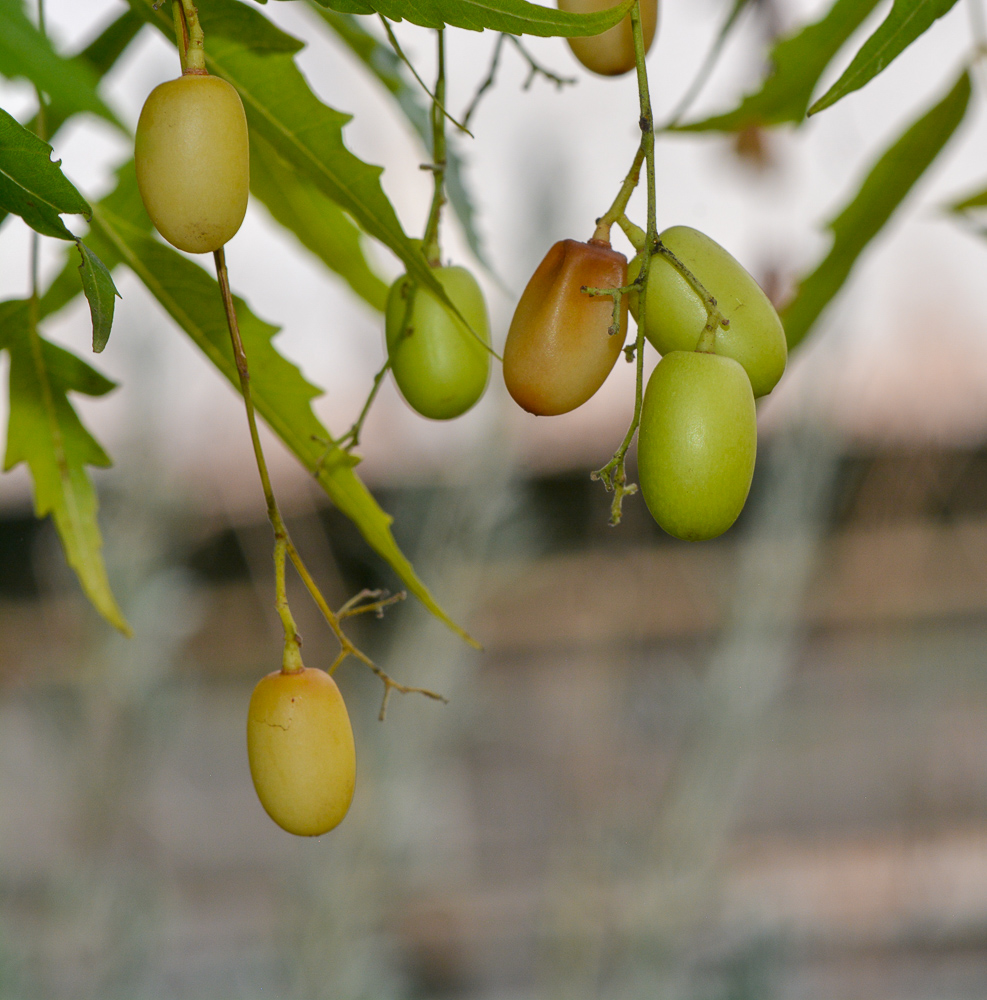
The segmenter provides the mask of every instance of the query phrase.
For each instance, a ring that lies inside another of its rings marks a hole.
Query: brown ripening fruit
[[[622,75],[635,67],[635,54],[630,13],[613,27],[595,36],[570,37],[567,41],[575,56],[586,68],[595,73],[606,76]],[[649,51],[655,35],[658,17],[658,0],[641,0],[641,10],[645,52]],[[606,10],[616,5],[616,0],[558,0],[559,9],[567,12],[585,14]]]
[[[135,136],[135,157],[138,186],[145,207],[158,232],[172,245],[191,254],[216,251],[237,233],[246,212],[249,184],[249,148],[246,118],[238,93],[228,82],[215,76],[188,74],[157,86],[148,97],[141,112]]]
[[[522,408],[536,415],[559,415],[582,405],[599,389],[614,366],[624,344],[627,326],[627,298],[621,298],[619,331],[612,335],[608,332],[613,320],[613,299],[609,296],[589,296],[582,288],[618,288],[626,285],[627,259],[603,240],[578,241],[564,239],[553,246],[535,271],[517,305],[505,343],[503,362],[504,381],[512,397]]]

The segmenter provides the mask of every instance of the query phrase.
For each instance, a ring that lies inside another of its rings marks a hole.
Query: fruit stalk
[[[432,142],[432,162],[428,167],[433,173],[434,185],[433,196],[428,219],[423,238],[423,251],[430,265],[434,267],[441,265],[441,252],[439,242],[439,227],[442,207],[445,202],[444,183],[446,164],[446,141],[444,125],[445,78],[444,29],[440,28],[436,30],[437,42],[437,76],[431,110]]]
[[[635,51],[640,109],[641,147],[646,167],[647,213],[647,226],[639,296],[643,302],[646,298],[648,265],[657,239],[655,177],[655,152],[652,110],[645,58],[646,52],[639,0],[636,1],[630,12]],[[592,473],[591,478],[601,480],[607,490],[613,490],[610,525],[615,526],[621,521],[623,497],[637,492],[637,485],[627,483],[625,463],[626,455],[640,422],[643,398],[644,342],[644,327],[640,321],[637,325],[635,345],[636,378],[634,411],[629,428],[620,446],[611,459],[604,467]],[[630,197],[631,184],[626,196]]]
[[[418,693],[435,700],[447,702],[443,696],[428,689],[404,685],[395,681],[349,640],[342,628],[339,615],[332,611],[293,544],[276,502],[259,436],[250,386],[249,368],[240,333],[228,277],[224,251],[221,247],[213,255],[248,421],[252,444],[270,519],[275,536],[276,601],[285,631],[285,651],[283,661],[283,673],[296,673],[303,669],[299,652],[300,639],[288,606],[285,585],[285,556],[290,559],[310,595],[320,610],[340,645],[340,651],[329,670],[330,675],[348,656],[353,656],[366,665],[385,685],[379,718],[383,721],[390,693],[393,689],[403,694]],[[350,602],[343,608],[346,617],[357,613]]]
[[[220,248],[214,252],[214,260],[233,348],[234,357],[246,410],[252,444],[266,502],[268,515],[275,535],[274,561],[275,565],[275,604],[284,629],[285,641],[283,671],[287,673],[303,670],[299,651],[300,639],[287,599],[285,577],[285,556],[290,543],[287,530],[276,502],[259,436],[250,386],[249,368],[240,333],[229,283],[224,250]]]
[[[176,31],[179,41],[179,48],[182,55],[183,74],[206,75],[204,44],[204,34],[199,19],[197,9],[192,0],[181,0],[181,32]],[[175,9],[176,29],[178,28],[179,12]],[[179,0],[174,0],[177,9]]]

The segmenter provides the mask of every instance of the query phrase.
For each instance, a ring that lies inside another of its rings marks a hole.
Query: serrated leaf
[[[60,220],[60,213],[89,215],[90,208],[87,202],[60,170],[60,161],[51,161],[52,148],[0,108],[0,209],[20,216],[30,226],[41,234],[67,240],[76,239]]]
[[[207,45],[207,68],[236,87],[242,99],[250,129],[269,141],[280,156],[346,211],[364,231],[389,247],[405,264],[407,271],[459,317],[459,311],[449,299],[417,245],[404,233],[396,214],[380,185],[381,167],[369,165],[350,152],[343,143],[342,128],[352,117],[323,104],[313,93],[289,54],[278,52],[255,53],[234,38],[226,37],[215,27]],[[170,39],[174,33],[171,20],[151,7],[151,0],[129,0],[132,8]],[[233,1],[217,0],[218,8]],[[264,17],[258,11],[251,11],[255,17]]]
[[[370,269],[361,244],[361,233],[334,201],[326,197],[308,179],[301,176],[278,156],[271,145],[254,132],[250,138],[251,159],[250,170],[250,188],[252,195],[264,204],[275,220],[295,235],[304,247],[313,253],[331,270],[342,277],[356,293],[375,309],[382,312],[386,299],[388,286]]]
[[[777,43],[770,54],[772,69],[759,91],[744,98],[740,105],[732,111],[693,123],[674,127],[679,131],[741,131],[747,128],[801,122],[805,117],[814,90],[822,73],[853,33],[863,22],[877,4],[879,0],[837,0],[821,20],[805,27]]]
[[[134,160],[130,159],[116,170],[117,185],[101,200],[101,204],[147,233],[152,232],[152,224],[145,211],[138,190]],[[41,297],[39,303],[39,320],[58,311],[76,298],[81,290],[76,266],[67,253],[65,265]],[[100,258],[110,272],[121,263],[120,256],[110,244],[99,247]]]
[[[634,0],[623,0],[614,7],[591,14],[575,14],[521,0],[365,0],[315,0],[322,6],[346,13],[365,14],[377,12],[397,23],[403,20],[428,28],[456,27],[479,31],[487,29],[519,35],[527,34],[543,37],[574,37],[596,35],[614,26],[629,12]]]
[[[281,356],[270,342],[279,329],[257,318],[240,298],[235,299],[240,330],[251,371],[251,388],[258,413],[313,475],[339,509],[353,522],[370,546],[381,555],[427,609],[470,643],[474,641],[442,610],[397,545],[390,530],[391,517],[382,510],[353,470],[354,458],[325,442],[331,437],[312,411],[311,400],[321,392],[304,379],[297,367]],[[239,384],[218,285],[203,269],[99,204],[94,212],[92,240],[97,236],[101,255],[108,256],[114,249],[171,316],[236,388]],[[103,251],[104,242],[111,250]]]
[[[69,391],[101,396],[115,385],[71,353],[41,338],[30,326],[28,302],[4,304],[2,345],[10,354],[8,435],[4,469],[9,470],[23,461],[28,463],[34,483],[34,502],[36,517],[52,516],[69,562],[92,604],[107,621],[126,634],[131,632],[111,591],[102,556],[102,540],[97,520],[98,500],[85,466],[107,467],[111,460],[82,424],[68,398]]]
[[[935,21],[952,9],[958,0],[896,0],[887,17],[862,46],[839,79],[807,112],[810,116],[832,105],[850,93],[859,89],[881,72],[908,46],[930,28]]]
[[[77,245],[82,261],[79,268],[83,290],[89,304],[93,331],[92,349],[94,353],[100,353],[104,348],[109,338],[114,314],[115,300],[119,295],[108,269],[99,258],[82,240],[78,240]]]
[[[828,226],[835,237],[830,252],[818,267],[802,281],[794,299],[781,313],[790,350],[804,339],[826,307],[842,287],[861,253],[881,230],[915,184],[932,163],[963,120],[971,92],[969,75],[964,72],[948,95],[907,129],[901,137],[883,154],[870,171],[854,198]]]
[[[391,47],[382,43],[359,23],[353,15],[319,7],[314,0],[310,0],[313,9],[394,97],[398,105],[427,148],[431,141],[431,130],[428,110],[421,102],[418,88],[410,86],[403,73],[403,64]],[[492,270],[477,228],[472,199],[464,179],[462,160],[455,148],[453,136],[447,138],[446,171],[446,183],[449,202],[462,226],[471,250],[476,257],[488,270]]]
[[[96,92],[97,78],[91,68],[77,59],[66,59],[56,53],[50,42],[26,17],[21,0],[0,0],[0,74],[9,78],[23,77],[29,80],[61,107],[71,112],[89,111],[122,128],[120,122]]]
[[[210,0],[199,9],[199,19],[207,40],[215,33],[239,40],[244,46],[258,53],[282,53],[293,54],[301,50],[305,43],[276,26],[262,13],[246,6],[238,0]]]
[[[128,10],[106,27],[76,58],[89,65],[100,79],[113,67],[145,22]],[[49,140],[53,139],[65,122],[77,112],[52,100],[46,107],[44,114],[44,132]],[[40,116],[36,114],[25,126],[31,131],[38,135],[42,128]],[[8,213],[0,209],[0,226]]]

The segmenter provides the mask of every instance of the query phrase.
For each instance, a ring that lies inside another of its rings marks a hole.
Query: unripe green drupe
[[[750,383],[742,367],[729,357],[692,351],[674,351],[664,356],[651,374],[644,397],[638,441],[638,476],[641,493],[657,523],[672,536],[691,541],[710,539],[725,532],[740,514],[750,489],[756,454],[756,410]]]
[[[490,366],[490,334],[486,307],[482,292],[472,274],[462,266],[434,267],[432,272],[471,327],[472,332],[425,287],[415,285],[405,274],[391,285],[386,306],[385,325],[387,348],[395,381],[408,404],[421,415],[434,419],[454,418],[469,410],[482,396],[488,382]],[[409,297],[413,292],[414,300],[409,311]]]

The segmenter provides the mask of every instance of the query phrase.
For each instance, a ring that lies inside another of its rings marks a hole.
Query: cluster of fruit
[[[787,363],[784,331],[768,298],[738,262],[707,236],[684,226],[663,232],[649,254],[629,262],[603,238],[558,241],[548,252],[520,297],[505,343],[502,372],[509,393],[523,409],[538,415],[564,414],[583,404],[601,387],[624,347],[629,311],[662,357],[649,379],[643,401],[638,442],[639,479],[644,500],[660,526],[680,539],[711,539],[729,528],[742,509],[751,483],[756,449],[755,397],[771,392]],[[245,215],[249,183],[249,150],[246,118],[236,89],[201,69],[189,69],[179,79],[157,86],[143,107],[136,134],[136,172],[142,200],[158,232],[178,249],[194,253],[218,252],[238,229]],[[262,678],[250,699],[247,750],[254,784],[263,807],[281,827],[298,835],[318,835],[335,827],[347,812],[354,792],[355,764],[352,729],[340,692],[327,672],[304,668],[295,648],[282,670]],[[458,417],[478,402],[489,381],[491,350],[486,305],[476,279],[463,267],[435,266],[432,272],[458,314],[406,274],[392,284],[384,320],[389,364],[401,393],[415,411],[434,420]],[[609,75],[626,72],[635,65],[629,22],[602,35],[570,42],[576,55],[590,70]],[[647,44],[655,32],[656,2],[642,3]],[[599,9],[600,0],[558,0],[569,10]]]
[[[752,478],[756,448],[755,397],[770,393],[785,369],[787,354],[783,327],[770,301],[748,272],[722,247],[697,230],[678,225],[660,234],[658,251],[651,256],[643,310],[634,289],[642,257],[630,262],[602,239],[559,241],[549,250],[519,299],[502,353],[504,382],[513,399],[529,413],[548,416],[566,413],[583,404],[601,387],[624,347],[628,309],[643,326],[646,337],[662,356],[646,385],[638,441],[639,479],[643,496],[656,521],[670,534],[686,540],[710,539],[732,526],[746,501]],[[438,419],[458,416],[475,404],[484,391],[489,371],[489,330],[483,300],[474,278],[461,267],[435,269],[451,300],[470,323],[472,332],[427,290],[414,288],[405,275],[393,285],[387,311],[387,342],[395,378],[407,402],[421,414]],[[714,335],[704,337],[709,332],[711,307],[719,314]],[[611,295],[590,293],[621,290],[616,310]]]

